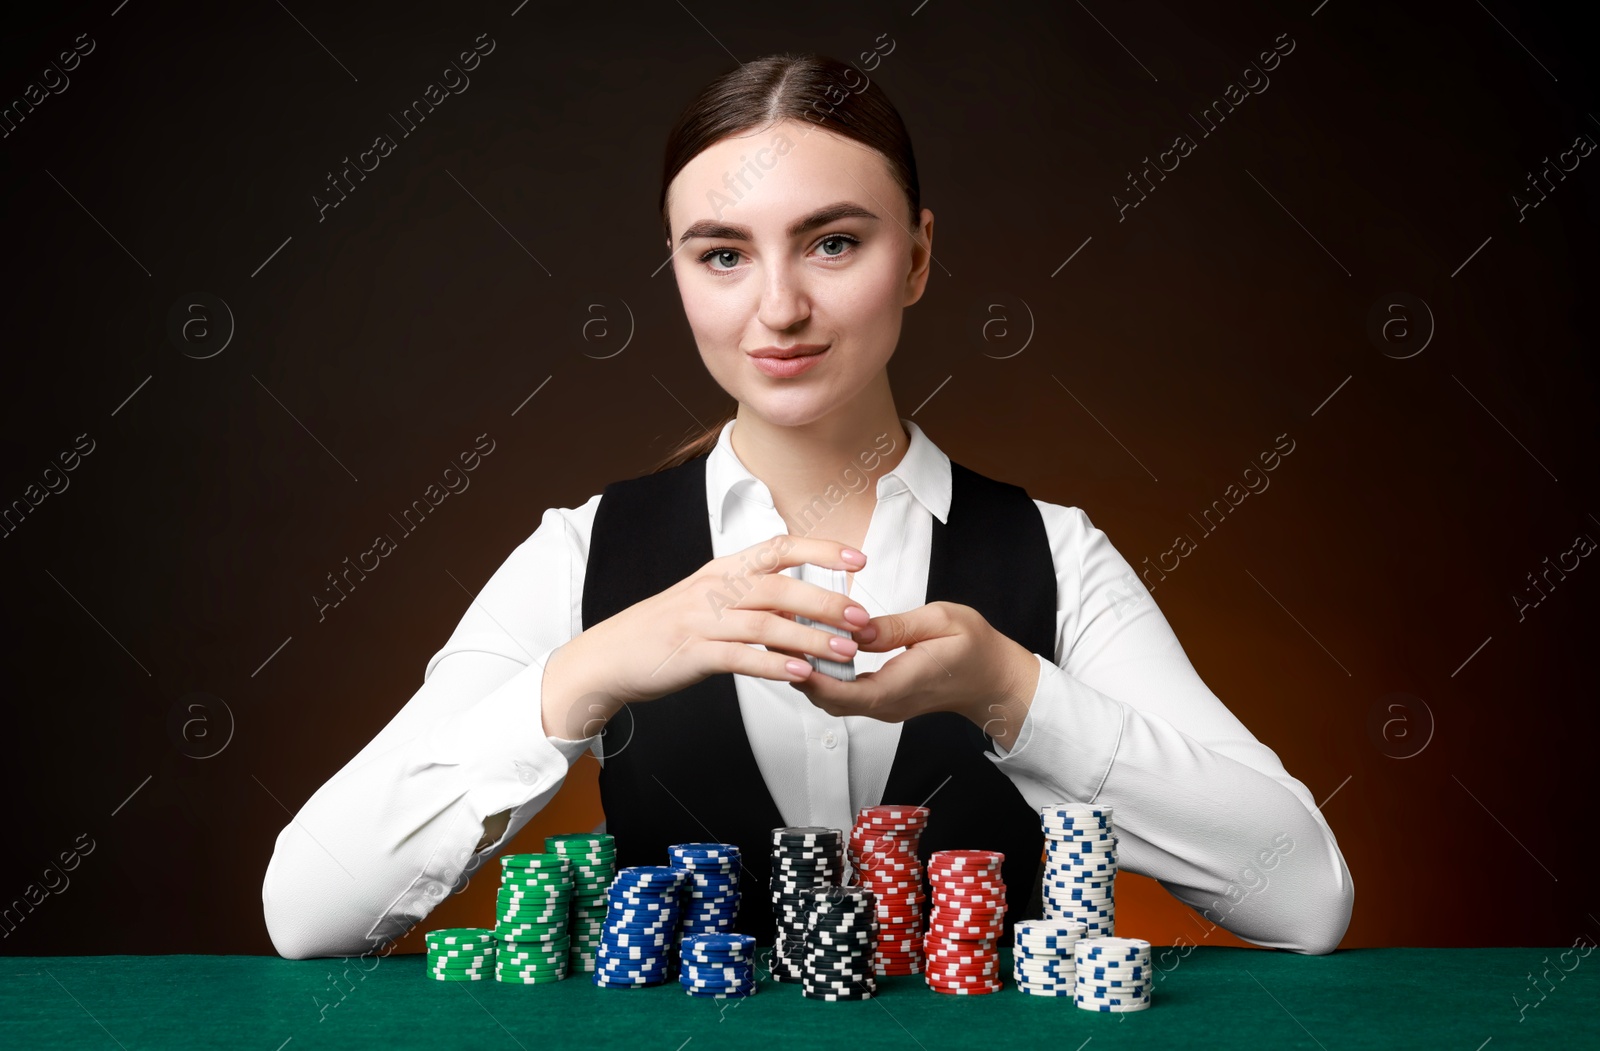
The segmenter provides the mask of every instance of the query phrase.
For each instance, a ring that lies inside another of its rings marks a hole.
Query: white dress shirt
[[[1354,886],[1334,836],[1310,794],[1199,679],[1167,622],[1133,570],[1081,509],[1035,500],[1046,528],[1057,580],[1056,652],[1042,656],[1031,709],[1010,752],[991,757],[1033,807],[1068,800],[1113,806],[1121,868],[1156,878],[1173,894],[1237,935],[1259,944],[1311,953],[1331,952],[1348,926]],[[280,835],[262,887],[266,921],[277,951],[289,958],[357,954],[406,931],[501,849],[555,795],[568,771],[599,739],[568,741],[543,734],[541,691],[544,664],[553,651],[582,631],[581,606],[589,537],[600,493],[577,508],[548,508],[537,530],[514,550],[473,601],[445,646],[427,662],[423,685],[366,747],[309,799]],[[849,829],[856,809],[881,801],[902,724],[827,715],[784,682],[734,675],[741,714],[760,772],[786,823]],[[869,561],[854,577],[850,595],[874,617],[921,606],[926,595],[933,517],[946,521],[951,501],[950,459],[912,421],[902,420],[910,440],[901,463],[876,480],[877,501],[862,548]],[[705,465],[707,510],[715,557],[726,556],[788,532],[765,484],[750,473],[732,450],[730,420]],[[485,818],[508,810],[511,816],[503,836],[479,853]],[[904,648],[855,656],[857,673],[875,671]]]

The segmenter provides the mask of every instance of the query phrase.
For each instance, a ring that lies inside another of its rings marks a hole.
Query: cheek
[[[835,304],[835,316],[853,332],[868,340],[892,339],[898,334],[902,312],[900,301],[901,287],[896,272],[892,265],[861,272],[859,280],[840,290],[841,294]]]
[[[735,297],[722,293],[714,287],[706,287],[706,282],[680,278],[679,291],[686,319],[703,349],[714,350],[721,344],[738,337],[742,321]]]

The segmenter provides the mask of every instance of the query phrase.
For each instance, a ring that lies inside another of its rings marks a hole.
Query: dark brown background
[[[1155,593],[1201,676],[1325,805],[1358,887],[1347,946],[1561,944],[1596,930],[1590,777],[1596,725],[1589,657],[1600,571],[1588,558],[1520,623],[1512,600],[1530,572],[1600,528],[1595,466],[1593,299],[1600,157],[1590,156],[1520,223],[1511,195],[1581,132],[1600,142],[1588,27],[1563,6],[1284,4],[969,4],[553,5],[300,5],[185,5],[79,8],[5,34],[0,94],[11,99],[82,32],[97,42],[70,83],[1,142],[8,298],[0,502],[10,504],[82,433],[96,449],[0,546],[8,618],[5,902],[85,833],[96,848],[2,943],[6,953],[269,952],[259,890],[276,832],[411,694],[475,591],[552,506],[574,506],[731,407],[698,358],[658,241],[659,154],[670,122],[695,89],[734,62],[787,48],[854,57],[888,34],[896,47],[876,71],[913,134],[939,262],[890,368],[899,403],[955,460],[1086,512],[1136,566],[1188,532],[1199,546]],[[320,223],[311,195],[483,32],[497,43],[470,80]],[[320,624],[311,597],[483,432],[499,443],[471,479]],[[1159,940],[1220,941],[1152,883],[1125,877],[1119,928]],[[225,299],[237,329],[214,357],[187,357],[168,337],[168,310],[194,292]],[[1284,32],[1296,42],[1263,91],[1203,140],[1192,119]],[[1212,537],[1190,521],[1282,433],[1296,450]],[[1130,170],[1183,132],[1200,145],[1123,223],[1112,202]],[[591,758],[517,845],[599,820]],[[1410,338],[1371,339],[1367,317],[1397,292],[1424,300],[1434,331],[1414,304]],[[211,738],[184,740],[169,717],[196,690],[209,694]],[[492,892],[476,886],[435,913],[443,924],[481,922]],[[992,303],[1014,321],[1006,336],[983,324]]]

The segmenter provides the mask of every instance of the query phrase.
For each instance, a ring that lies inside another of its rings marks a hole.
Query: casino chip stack
[[[1014,926],[1013,977],[1019,991],[1040,996],[1068,997],[1076,995],[1075,946],[1086,935],[1083,924],[1045,920],[1020,920]]]
[[[714,843],[690,843],[670,846],[671,866],[684,872],[687,893],[678,931],[678,947],[681,952],[683,940],[693,935],[726,933],[731,931],[738,914],[740,900],[739,883],[741,867],[740,849],[735,845]]]
[[[495,966],[497,952],[494,932],[481,928],[453,928],[430,931],[426,935],[428,974],[432,979],[442,981],[472,981],[481,980],[489,975]]]
[[[998,991],[1003,985],[997,946],[1003,930],[1006,909],[1005,886],[1001,874],[1003,853],[971,850],[949,850],[932,853],[928,862],[928,876],[932,889],[933,906],[925,942],[925,982],[936,991],[957,994],[982,994]]]
[[[500,944],[496,960],[496,979],[509,983],[540,984],[562,980],[568,975],[570,944],[569,912],[575,888],[570,863],[557,853],[517,854],[501,856],[502,881],[497,900],[497,924],[495,932]]]
[[[874,968],[875,975],[907,975],[923,973],[923,920],[926,901],[923,884],[923,868],[917,853],[921,833],[927,822],[928,808],[913,806],[876,806],[861,808],[850,834],[846,855],[855,874],[855,884],[871,891],[875,895],[878,936]]]
[[[592,979],[597,986],[619,988],[640,987],[665,982],[674,964],[676,934],[680,913],[680,894],[686,872],[666,866],[637,866],[620,870],[607,891],[608,909],[600,941],[595,951],[596,967]]]
[[[1041,808],[1041,821],[1048,844],[1043,886],[1044,918],[1083,924],[1090,939],[1114,935],[1114,882],[1117,870],[1116,847],[1118,840],[1112,825],[1112,808],[1059,802]]]
[[[801,971],[802,992],[806,998],[828,1001],[852,1001],[869,999],[877,990],[874,968],[877,933],[874,896],[871,891],[856,887],[829,887],[811,892]]]
[[[839,885],[844,874],[843,835],[839,829],[816,827],[791,827],[773,829],[771,894],[776,928],[770,970],[773,978],[787,982],[800,982],[803,976],[802,963],[812,892],[818,889]]]
[[[592,972],[595,968],[594,951],[598,947],[607,910],[606,891],[616,872],[615,840],[608,834],[563,834],[546,837],[546,850],[568,860],[573,876],[574,886],[569,918],[570,935],[569,972]]]
[[[1143,1010],[1151,1006],[1151,944],[1143,939],[1101,937],[1080,939],[1075,945],[1076,1001],[1079,1008],[1103,1012],[1127,1012]]]
[[[742,997],[755,994],[758,988],[754,968],[756,949],[755,937],[743,934],[703,933],[684,937],[681,947],[680,984],[689,996],[724,999]]]

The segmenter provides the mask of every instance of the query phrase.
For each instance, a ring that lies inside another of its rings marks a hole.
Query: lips
[[[788,352],[787,356],[779,356],[775,348],[763,348],[767,353],[763,355],[758,352],[750,355],[753,367],[771,378],[786,379],[796,377],[816,367],[831,349],[825,346],[818,350],[807,353],[800,353],[797,347],[787,348]]]
[[[828,345],[814,344],[796,344],[785,347],[771,346],[748,352],[753,357],[767,359],[781,359],[785,360],[800,357],[813,356],[826,350]]]

